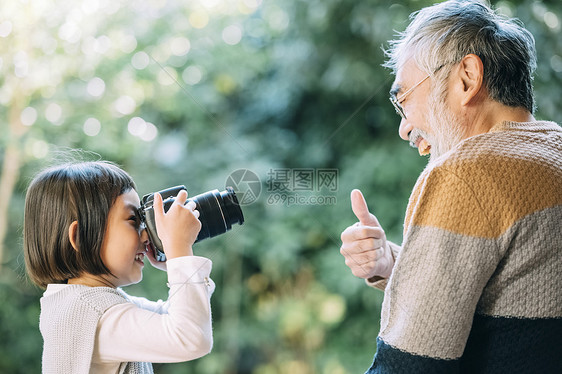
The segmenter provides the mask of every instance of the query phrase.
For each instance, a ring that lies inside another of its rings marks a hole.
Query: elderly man
[[[352,208],[359,221],[342,232],[341,252],[352,273],[385,292],[375,359],[368,373],[559,373],[562,366],[562,130],[556,123],[535,120],[532,77],[536,64],[534,40],[531,34],[516,22],[499,16],[484,4],[473,1],[447,1],[421,10],[398,40],[391,42],[387,66],[393,69],[396,79],[391,91],[391,100],[401,118],[399,134],[422,154],[431,153],[429,162],[412,191],[405,218],[403,244],[399,246],[386,240],[384,232],[374,215],[369,212],[361,192],[354,190],[351,195]]]

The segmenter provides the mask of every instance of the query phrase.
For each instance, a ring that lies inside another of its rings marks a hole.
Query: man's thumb
[[[369,212],[367,204],[360,190],[354,189],[351,193],[351,203],[352,209],[355,215],[359,220],[362,225],[369,226],[380,226],[377,220],[374,215]]]

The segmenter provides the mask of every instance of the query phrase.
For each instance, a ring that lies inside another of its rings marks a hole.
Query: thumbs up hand
[[[359,220],[359,225],[367,226],[380,227],[379,223],[375,216],[369,212],[367,204],[360,190],[354,189],[351,193],[351,200],[352,210],[355,215]]]
[[[344,230],[341,235],[342,245],[339,252],[344,256],[346,265],[350,268],[353,274],[358,277],[367,279],[377,276],[384,278],[388,278],[392,270],[394,263],[394,259],[387,243],[386,236],[383,230],[375,216],[369,212],[367,204],[360,190],[355,189],[351,193],[351,203],[353,212],[360,221]]]

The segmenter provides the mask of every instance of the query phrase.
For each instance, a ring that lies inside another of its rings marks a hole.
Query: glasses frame
[[[401,95],[398,97],[392,95],[388,98],[394,107],[397,113],[402,119],[407,120],[406,115],[401,105],[409,94],[411,94],[414,90],[416,88],[424,82],[430,77],[437,72],[447,64],[444,64],[435,69],[432,74],[429,74]]]

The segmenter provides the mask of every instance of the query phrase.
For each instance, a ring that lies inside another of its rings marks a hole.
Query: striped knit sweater
[[[504,122],[494,127],[490,132],[467,139],[452,151],[430,163],[420,176],[412,192],[406,214],[403,244],[386,287],[375,360],[368,373],[562,373],[562,128],[551,122],[514,123]]]

